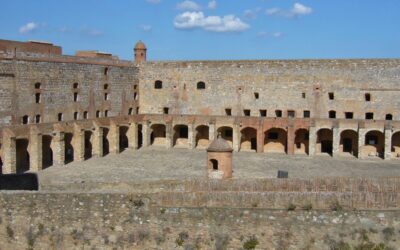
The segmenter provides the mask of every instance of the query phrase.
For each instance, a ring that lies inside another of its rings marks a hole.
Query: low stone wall
[[[250,249],[254,246],[258,249],[350,249],[345,247],[373,246],[379,244],[390,249],[400,249],[400,211],[323,211],[311,209],[310,211],[298,210],[292,211],[255,208],[197,208],[165,207],[157,204],[151,197],[131,194],[108,194],[94,193],[90,194],[26,192],[0,192],[0,249]]]

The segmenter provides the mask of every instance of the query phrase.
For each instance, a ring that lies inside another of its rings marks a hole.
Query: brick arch
[[[166,144],[166,125],[161,123],[155,123],[150,126],[151,131],[150,138],[150,144],[156,146],[165,146]]]
[[[242,128],[240,132],[241,132],[240,145],[240,151],[251,151],[256,152],[257,150],[257,129],[250,126],[248,127]]]
[[[306,128],[298,128],[295,132],[295,142],[294,140],[295,146],[295,154],[309,154],[309,130]]]
[[[342,131],[341,130],[340,137],[339,152],[341,153],[345,153],[350,154],[356,157],[358,157],[358,132],[353,129],[346,129]]]
[[[174,147],[179,147],[188,148],[189,144],[188,143],[189,133],[188,129],[188,125],[182,124],[175,124],[173,128],[173,143]]]
[[[195,142],[196,148],[203,149],[207,148],[209,144],[209,126],[207,125],[198,125],[195,130],[196,132],[196,137]]]
[[[25,138],[20,138],[22,139],[16,139],[16,172],[18,173],[22,173],[26,172],[30,170],[30,155],[28,150],[29,144],[29,140]]]
[[[369,131],[365,133],[364,142],[364,144],[361,149],[363,151],[361,152],[363,156],[372,157],[376,157],[383,158],[384,156],[384,143],[385,137],[383,132],[379,130],[369,130]]]
[[[264,132],[265,139],[264,140],[264,152],[281,153],[287,153],[287,130],[284,129],[279,127],[274,127],[269,129]]]
[[[317,136],[316,153],[323,153],[327,154],[332,155],[333,151],[333,130],[330,128],[320,128],[317,132]]]
[[[128,136],[129,126],[123,125],[119,127],[119,151],[121,152],[128,148],[129,146],[129,140]]]
[[[231,147],[233,146],[233,127],[224,125],[217,128],[217,133],[220,133],[222,138],[226,140]]]
[[[391,143],[391,147],[392,157],[395,158],[400,159],[400,131],[399,131],[392,133]]]

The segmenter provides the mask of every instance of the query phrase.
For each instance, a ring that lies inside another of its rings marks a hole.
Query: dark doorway
[[[74,159],[74,150],[72,144],[73,134],[71,133],[66,133],[65,136],[65,164],[67,164],[73,161]]]
[[[321,152],[324,153],[332,154],[333,149],[332,142],[333,141],[325,140],[323,141],[321,141]]]
[[[108,155],[109,153],[109,142],[108,138],[109,130],[108,128],[103,128],[103,139],[102,137],[103,143],[103,156]]]
[[[253,150],[257,150],[257,138],[251,138],[251,149]]]
[[[30,170],[30,157],[28,152],[28,148],[29,142],[27,139],[17,139],[16,142],[16,171],[18,174],[23,173]]]
[[[43,169],[45,169],[53,165],[53,151],[51,147],[52,140],[52,136],[47,135],[43,135],[42,140],[42,153]]]
[[[345,152],[352,153],[353,147],[353,140],[350,138],[344,138],[343,141],[343,152]]]
[[[142,126],[140,123],[138,126],[138,149],[142,147],[143,145],[143,137],[142,130]]]

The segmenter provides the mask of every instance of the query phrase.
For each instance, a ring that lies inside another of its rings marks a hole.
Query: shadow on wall
[[[37,175],[33,173],[28,173],[26,174],[13,174],[1,175],[0,173],[0,190],[24,190],[35,191],[39,190],[39,183]]]

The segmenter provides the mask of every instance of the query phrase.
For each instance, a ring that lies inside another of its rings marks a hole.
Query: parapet
[[[56,46],[51,43],[47,42],[39,41],[34,41],[22,42],[6,40],[0,40],[0,51],[7,54],[12,53],[16,55],[18,53],[39,54],[52,55],[62,55],[62,49],[60,46]]]
[[[75,55],[78,57],[95,58],[99,58],[110,59],[116,60],[120,59],[116,56],[114,56],[110,53],[97,51],[98,50],[88,50],[84,51],[77,51]]]

